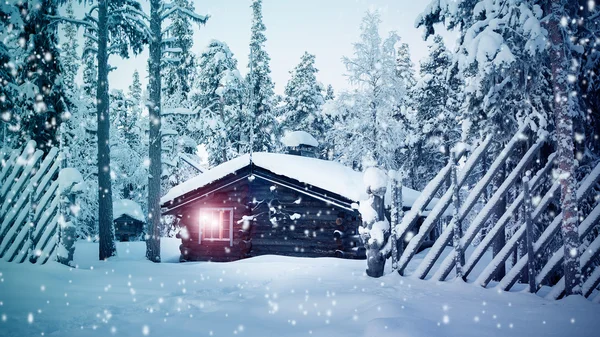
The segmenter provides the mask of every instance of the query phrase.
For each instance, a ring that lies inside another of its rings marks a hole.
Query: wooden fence
[[[559,196],[559,185],[552,171],[554,164],[554,154],[547,157],[545,163],[535,159],[546,140],[540,139],[531,141],[531,136],[527,138],[528,128],[522,128],[508,143],[484,173],[468,191],[466,197],[460,199],[460,191],[492,144],[491,137],[486,138],[470,155],[462,165],[458,166],[455,161],[447,164],[427,186],[412,207],[393,227],[392,240],[397,240],[399,249],[398,256],[393,256],[393,265],[401,275],[422,279],[447,280],[451,273],[477,285],[487,288],[496,279],[495,287],[508,291],[518,282],[527,281],[530,292],[538,292],[544,285],[552,288],[545,296],[552,299],[557,299],[564,295],[564,279],[556,280],[556,274],[560,275],[564,253],[561,242],[556,251],[552,251],[550,243],[559,239],[562,215],[549,207]],[[589,297],[600,282],[600,270],[597,266],[600,252],[600,235],[588,245],[580,246],[584,296]],[[492,260],[481,268],[476,276],[475,267],[481,262],[484,255],[495,243],[500,235],[504,236],[507,226],[511,222],[515,223],[511,228],[516,229],[501,249],[497,248]],[[600,221],[600,201],[579,224],[580,239],[586,238]],[[581,202],[600,178],[600,163],[579,185],[576,201]],[[422,260],[413,259],[435,226],[444,221],[448,223]],[[440,198],[419,228],[415,228],[419,216],[426,206],[443,187],[449,177],[452,182]],[[494,180],[498,185],[499,175],[501,183],[480,209],[474,210],[486,189]],[[509,159],[517,165],[502,179],[501,172]],[[450,220],[444,219],[447,209],[453,203],[454,213]],[[479,235],[480,240],[468,257],[466,251]],[[471,220],[463,234],[463,224],[469,216]],[[498,208],[507,200],[506,209],[499,213]],[[539,195],[533,208],[532,194]],[[509,267],[506,263],[511,257],[516,261]],[[533,167],[538,167],[534,175],[530,176]],[[530,264],[529,256],[536,256]],[[600,294],[593,299],[600,302]]]
[[[36,143],[31,141],[21,150],[0,149],[0,258],[5,261],[21,263],[27,260],[36,264],[42,264],[55,257],[56,252],[58,213],[60,198],[58,191],[58,174],[60,167],[59,152],[57,148],[52,148],[46,155],[41,151],[36,149]]]

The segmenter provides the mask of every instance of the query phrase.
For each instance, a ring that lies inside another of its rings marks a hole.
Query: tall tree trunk
[[[100,0],[98,4],[98,49],[97,58],[98,66],[97,97],[97,126],[98,148],[98,190],[99,196],[98,200],[99,206],[99,259],[103,260],[116,255],[116,249],[114,239],[113,208],[112,199],[112,190],[110,172],[110,154],[109,137],[110,129],[109,110],[108,65],[108,53],[107,49],[108,39],[108,0]]]
[[[560,203],[562,211],[562,223],[561,228],[564,244],[564,265],[565,291],[566,296],[581,294],[581,279],[579,245],[578,222],[574,152],[573,127],[574,104],[573,99],[569,97],[571,92],[568,77],[570,64],[566,49],[571,43],[563,37],[563,32],[560,21],[564,14],[565,6],[570,6],[559,0],[553,0],[550,7],[548,28],[550,41],[550,59],[552,71],[552,83],[554,91],[554,101],[553,99],[557,145],[557,157],[556,162],[560,171],[559,180],[561,191]]]
[[[161,225],[160,202],[161,162],[161,76],[160,72],[161,52],[161,20],[159,11],[161,0],[150,0],[151,7],[150,28],[153,38],[150,44],[149,66],[150,84],[150,92],[149,113],[150,117],[149,134],[149,160],[150,158],[148,189],[148,208],[149,214],[148,231],[146,241],[146,257],[153,262],[160,262],[160,235]]]

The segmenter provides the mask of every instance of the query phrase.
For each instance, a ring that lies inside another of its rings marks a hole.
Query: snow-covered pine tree
[[[128,88],[129,90],[128,94],[129,98],[132,102],[132,113],[137,116],[140,116],[142,112],[142,85],[140,81],[140,77],[137,69],[133,72],[132,83]]]
[[[184,13],[178,11],[172,14],[169,24],[163,30],[163,44],[164,50],[162,70],[164,83],[162,87],[165,103],[169,102],[174,107],[187,107],[188,94],[192,86],[192,79],[195,66],[195,56],[191,51],[193,44],[193,32],[191,19]],[[193,12],[194,10],[193,2],[188,0],[174,0],[171,4]]]
[[[62,125],[60,137],[63,144],[68,150],[62,152],[67,166],[80,172],[85,179],[80,185],[78,201],[80,208],[75,235],[80,239],[91,239],[97,236],[98,230],[97,226],[98,208],[97,198],[98,194],[96,161],[97,153],[95,110],[94,99],[90,96],[76,84],[75,79],[80,66],[81,58],[78,52],[79,45],[76,25],[66,21],[62,25],[64,32],[64,41],[61,45],[60,58],[60,64],[62,72],[62,80],[67,100],[68,113],[65,113],[65,120]],[[65,12],[67,19],[75,19],[73,12],[72,4],[68,3]],[[89,84],[88,88],[94,86],[97,79],[91,79],[92,83],[83,83]],[[95,64],[92,60],[93,73],[96,74]],[[88,53],[90,59],[95,59],[92,54]],[[84,80],[91,80],[84,77]]]
[[[79,69],[80,56],[78,54],[79,43],[78,42],[77,26],[70,23],[66,23],[63,25],[64,37],[64,41],[61,46],[60,57],[60,67],[62,74],[62,81],[64,89],[68,96],[70,101],[76,93],[75,90],[76,87],[75,78]],[[75,19],[72,3],[70,1],[65,10],[67,18]]]
[[[184,15],[192,21],[199,24],[205,24],[209,17],[200,15],[188,9],[172,3],[165,3],[160,0],[150,0],[150,13],[148,33],[150,37],[150,47],[148,64],[149,74],[149,98],[148,102],[149,120],[149,150],[148,201],[148,219],[149,219],[146,242],[146,258],[154,262],[160,262],[160,241],[161,227],[160,206],[162,171],[162,132],[161,128],[162,118],[161,114],[162,104],[162,88],[161,69],[164,53],[171,51],[163,49],[163,36],[162,25],[165,20],[169,20],[175,15]]]
[[[278,138],[278,127],[274,112],[274,107],[273,103],[274,95],[274,84],[271,78],[270,61],[270,57],[265,49],[266,38],[265,34],[266,28],[263,22],[262,11],[262,0],[253,0],[252,5],[253,17],[252,21],[250,47],[249,67],[250,71],[247,77],[248,88],[251,92],[250,96],[252,101],[248,105],[249,112],[247,121],[252,129],[252,147],[254,151],[264,151],[269,152],[274,149]]]
[[[22,18],[19,12],[19,8],[11,2],[2,2],[0,5],[0,142],[1,146],[16,147],[20,134],[19,115],[13,112],[13,110],[21,94],[17,82],[17,71],[19,63],[22,58],[17,55],[23,52],[19,42],[19,36],[23,26]]]
[[[465,104],[462,117],[465,134],[472,139],[480,138],[485,134],[495,134],[498,141],[502,142],[511,137],[521,124],[529,124],[534,131],[544,134],[549,122],[547,111],[549,102],[542,93],[547,93],[547,82],[548,68],[543,61],[545,56],[545,31],[541,26],[542,9],[535,0],[495,0],[491,1],[475,0],[462,0],[455,4],[433,1],[417,19],[417,26],[425,26],[425,38],[434,33],[433,24],[444,23],[448,29],[458,30],[460,34],[457,47],[456,64],[459,77],[463,77],[467,88],[465,92]]]
[[[58,144],[57,139],[58,128],[63,120],[62,114],[66,111],[65,96],[60,79],[60,67],[57,58],[59,54],[58,45],[58,25],[52,25],[49,16],[56,14],[59,2],[50,0],[41,1],[24,1],[12,5],[18,7],[23,25],[20,35],[20,45],[23,50],[22,59],[17,75],[17,80],[22,94],[18,102],[13,109],[13,113],[18,115],[20,127],[18,141],[22,143],[32,139],[37,142],[37,147],[45,151]]]
[[[83,92],[95,102],[96,95],[97,67],[96,60],[96,53],[97,49],[95,43],[95,37],[93,36],[93,32],[89,27],[85,27],[84,40],[84,45],[82,54],[83,74]]]
[[[302,56],[299,64],[290,72],[291,77],[286,86],[284,99],[285,103],[283,119],[283,127],[290,131],[305,131],[309,133],[317,139],[319,143],[323,143],[325,131],[325,126],[321,112],[321,108],[324,102],[323,91],[323,87],[317,80],[316,75],[318,71],[315,66],[315,56],[306,52]]]
[[[454,91],[451,87],[451,81],[455,80],[450,74],[452,63],[452,55],[447,49],[441,36],[436,35],[429,47],[429,55],[420,62],[420,78],[412,90],[415,107],[414,113],[409,116],[408,124],[411,137],[406,138],[411,140],[405,144],[405,150],[401,154],[404,168],[408,175],[410,188],[420,190],[447,164],[450,153],[450,147],[460,139],[460,129],[457,123],[458,109],[451,102],[456,100]]]
[[[400,104],[398,113],[402,114],[413,109],[414,102],[411,96],[412,90],[416,84],[415,71],[414,65],[411,59],[410,49],[408,43],[401,43],[397,50],[396,65],[397,76],[400,78],[401,90],[405,92],[405,94]]]
[[[194,85],[193,103],[196,108],[204,110],[200,117],[200,127],[198,143],[205,144],[209,157],[209,165],[215,166],[231,159],[244,152],[247,144],[243,144],[244,140],[243,134],[250,131],[242,129],[247,125],[243,122],[243,100],[245,96],[245,89],[243,80],[237,68],[237,61],[226,43],[216,40],[212,40],[199,57],[197,76]]]
[[[324,99],[326,101],[334,100],[335,99],[335,95],[334,90],[331,84],[329,84],[326,89],[326,91]]]
[[[399,40],[399,36],[392,32],[384,41],[379,34],[380,16],[378,12],[368,12],[362,20],[360,42],[354,43],[354,54],[352,58],[344,57],[343,61],[347,69],[347,73],[350,83],[354,87],[351,91],[340,94],[334,107],[328,106],[327,115],[335,116],[335,124],[328,137],[328,143],[336,145],[335,158],[356,168],[361,168],[365,156],[373,157],[384,169],[396,169],[397,165],[395,153],[404,137],[402,129],[395,116],[398,107],[403,100],[406,94],[396,70],[396,46]]]
[[[127,199],[132,200],[141,205],[145,205],[145,192],[147,181],[147,170],[143,163],[147,151],[143,145],[142,138],[143,131],[139,126],[139,116],[135,107],[135,101],[130,99],[120,90],[111,90],[111,105],[110,109],[111,125],[111,138],[110,142],[111,152],[111,171],[114,177],[113,182],[113,198],[118,199]]]

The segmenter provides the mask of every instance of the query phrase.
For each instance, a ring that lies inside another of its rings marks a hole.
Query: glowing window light
[[[233,208],[203,208],[199,214],[199,243],[201,244],[203,240],[211,242],[220,241],[225,242],[229,241],[231,247],[233,244],[233,240],[232,236],[233,230]]]

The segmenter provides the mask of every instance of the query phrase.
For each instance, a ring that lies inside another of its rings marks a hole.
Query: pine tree
[[[141,12],[141,5],[134,0],[111,1],[105,0],[99,0],[98,4],[97,31],[97,51],[96,55],[98,68],[98,78],[96,83],[97,123],[97,133],[98,155],[97,162],[98,170],[99,252],[99,259],[103,260],[116,255],[116,247],[114,242],[113,207],[111,176],[110,149],[110,117],[109,112],[110,102],[108,76],[109,67],[108,58],[111,53],[109,49],[114,41],[114,52],[125,58],[129,56],[130,49],[135,53],[139,53],[148,39],[147,33],[138,24],[135,20],[131,20],[127,15],[140,18]],[[113,16],[109,21],[109,8],[112,12],[122,13],[122,20],[118,20]]]
[[[316,138],[320,142],[322,142],[326,130],[321,113],[321,108],[324,102],[322,85],[317,82],[316,75],[318,71],[315,67],[315,56],[305,52],[301,59],[300,63],[291,71],[291,77],[285,89],[285,100],[284,127],[291,131],[306,131]]]
[[[270,62],[270,58],[265,49],[266,37],[264,33],[266,29],[262,19],[262,0],[253,0],[252,5],[253,16],[251,32],[249,66],[250,72],[247,79],[248,84],[248,88],[251,92],[251,99],[248,116],[252,131],[252,146],[254,151],[262,151],[271,152],[275,147],[275,140],[278,138],[273,139],[272,135],[277,133],[278,129],[273,110],[274,89],[274,85],[271,78]]]
[[[73,95],[73,90],[76,84],[75,82],[75,78],[79,69],[80,56],[76,53],[79,46],[77,32],[77,28],[74,24],[66,23],[63,28],[64,32],[65,40],[61,47],[60,60],[63,81],[62,82],[65,87],[65,91],[69,93],[69,97]],[[67,18],[73,19],[75,18],[72,4],[73,3],[69,2],[66,9]]]
[[[195,106],[205,111],[200,117],[200,129],[198,143],[205,144],[209,155],[209,162],[211,166],[217,165],[231,159],[244,152],[246,145],[242,134],[248,132],[244,123],[239,123],[244,117],[242,107],[245,94],[245,88],[237,67],[237,61],[227,45],[222,41],[213,40],[201,54],[198,61],[198,73],[195,83],[195,94],[193,98]]]
[[[361,168],[365,159],[374,160],[382,167],[386,169],[396,169],[397,165],[395,153],[404,137],[401,125],[396,118],[397,109],[405,98],[406,93],[396,70],[396,54],[395,49],[400,37],[393,32],[383,41],[379,33],[380,15],[376,12],[368,12],[362,21],[360,42],[354,44],[354,58],[343,57],[343,61],[347,69],[347,75],[351,84],[355,87],[352,91],[342,93],[336,102],[335,112],[328,111],[328,115],[337,115],[335,124],[328,137],[330,143],[335,143],[338,159],[356,168]]]
[[[408,43],[401,43],[398,48],[396,62],[396,67],[397,75],[400,79],[401,90],[405,92],[399,106],[399,113],[405,113],[412,108],[414,103],[412,98],[410,97],[412,90],[416,84],[414,65],[410,57],[410,49]]]
[[[114,177],[113,182],[113,198],[133,200],[144,208],[145,202],[145,192],[147,181],[147,170],[143,163],[147,151],[143,145],[142,138],[143,131],[139,126],[139,118],[138,111],[135,107],[136,102],[128,97],[120,90],[111,90],[111,105],[110,109],[111,127],[111,138],[110,142],[111,150],[111,171]]]
[[[85,94],[95,100],[96,94],[97,68],[95,53],[96,49],[92,31],[86,27],[86,32],[84,36],[85,41],[82,55],[83,71],[83,89]]]
[[[129,87],[129,96],[132,101],[134,113],[138,116],[141,114],[142,92],[142,86],[140,80],[139,73],[136,68],[133,74],[132,83]]]
[[[420,62],[420,78],[411,91],[414,99],[416,111],[410,116],[409,127],[410,137],[407,137],[406,150],[402,155],[403,167],[408,174],[410,187],[418,190],[422,189],[449,160],[450,148],[460,137],[460,129],[457,122],[458,110],[451,102],[456,100],[455,96],[456,92],[452,90],[451,83],[454,79],[450,75],[451,68],[453,63],[452,55],[446,48],[441,36],[436,35],[429,47],[429,55]]]
[[[335,95],[334,90],[331,84],[330,83],[327,87],[325,96],[324,100],[326,101],[330,101],[335,99]]]
[[[190,17],[181,12],[177,12],[172,15],[170,24],[163,31],[163,44],[165,51],[163,61],[163,76],[164,82],[162,86],[165,102],[171,102],[172,106],[183,107],[187,105],[188,94],[190,91],[192,83],[193,70],[195,66],[195,57],[191,50],[193,43],[193,31]],[[194,11],[193,2],[186,0],[174,0],[172,4],[186,9],[190,11]]]
[[[545,60],[546,41],[541,23],[542,11],[536,0],[495,0],[488,3],[484,1],[461,1],[454,7],[447,3],[432,3],[428,11],[417,18],[417,24],[426,28],[426,37],[434,33],[433,24],[440,22],[445,23],[449,29],[459,30],[460,36],[458,43],[456,60],[457,76],[462,77],[467,85],[464,98],[465,102],[461,119],[468,138],[479,139],[488,134],[492,134],[501,143],[506,142],[521,125],[528,124],[540,134],[545,134],[550,121],[547,114],[549,102],[544,93],[548,93],[547,79],[549,72]],[[507,22],[496,26],[495,22]]]
[[[66,97],[60,79],[60,66],[57,58],[59,54],[58,45],[58,30],[57,25],[52,25],[49,16],[57,13],[57,2],[49,0],[21,2],[18,6],[22,17],[23,27],[21,34],[24,61],[18,72],[17,81],[23,94],[14,110],[19,117],[20,131],[20,141],[25,142],[30,139],[35,140],[39,149],[46,150],[58,144],[57,139],[58,129],[63,120],[63,114],[66,108],[65,101]]]
[[[17,82],[17,71],[20,64],[18,54],[21,50],[19,42],[19,37],[23,27],[23,22],[18,7],[7,3],[2,3],[0,6],[0,136],[0,145],[14,148],[20,137],[18,132],[20,116],[14,112],[14,108],[20,94]]]
[[[148,158],[150,162],[148,180],[148,216],[149,220],[146,243],[146,258],[154,262],[160,262],[160,241],[161,229],[160,204],[162,173],[162,132],[161,128],[162,118],[162,87],[161,68],[163,60],[163,53],[168,51],[163,49],[163,36],[162,25],[165,20],[170,19],[175,15],[182,15],[199,24],[205,24],[208,18],[175,4],[164,5],[161,0],[150,0],[150,17],[149,21],[150,47],[148,64],[149,74],[149,98],[148,102],[149,118],[149,153]]]

